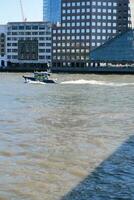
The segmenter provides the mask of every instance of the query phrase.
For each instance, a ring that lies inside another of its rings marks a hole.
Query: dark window
[[[21,60],[38,60],[38,40],[19,40],[18,43],[18,59]]]

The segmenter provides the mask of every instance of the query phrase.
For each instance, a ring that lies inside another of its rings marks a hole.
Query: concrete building
[[[61,0],[43,0],[43,21],[48,21],[52,23],[55,23],[60,22],[61,16]]]
[[[54,67],[87,67],[91,65],[91,62],[89,56],[89,52],[105,43],[106,41],[110,40],[119,34],[126,31],[131,28],[131,17],[129,4],[129,0],[62,0],[61,11],[61,26],[53,26],[53,35],[52,40],[53,38],[52,57],[53,58],[52,65]]]
[[[7,66],[7,62],[6,49],[6,40],[7,26],[5,25],[0,25],[0,67],[3,67]]]
[[[6,45],[7,65],[10,66],[15,65],[40,66],[47,66],[47,62],[51,62],[51,24],[47,22],[11,22],[6,25],[7,31]]]

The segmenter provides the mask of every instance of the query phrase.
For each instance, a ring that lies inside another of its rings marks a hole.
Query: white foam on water
[[[65,81],[60,84],[86,84],[95,85],[110,86],[115,87],[130,86],[128,85],[133,86],[134,84],[134,83],[125,83],[111,82],[103,81],[91,80],[87,80],[81,79],[79,80]]]
[[[33,81],[29,80],[28,82],[27,80],[27,83],[34,84],[40,84],[45,85],[46,83],[38,81]]]

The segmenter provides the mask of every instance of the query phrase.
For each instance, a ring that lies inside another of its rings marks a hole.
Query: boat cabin
[[[50,75],[48,72],[35,72],[34,74],[34,78],[39,81],[41,81],[48,80]]]

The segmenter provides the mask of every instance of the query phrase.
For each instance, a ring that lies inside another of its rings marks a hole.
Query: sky
[[[8,22],[22,21],[22,17],[20,5],[20,0],[0,0],[0,24],[4,24]],[[43,0],[22,0],[23,4],[23,7],[25,18],[27,18],[27,21],[42,21],[43,17]]]
[[[134,26],[134,0],[130,0],[131,7],[131,11],[132,21],[133,28]]]
[[[20,4],[20,0],[0,0],[0,24],[6,24],[7,22],[22,21],[22,18]],[[43,0],[22,0],[23,4],[23,7],[25,18],[27,18],[27,21],[42,21],[43,17]],[[133,22],[134,22],[134,0],[129,0],[131,1],[132,11],[133,9],[132,16]],[[133,23],[133,27],[134,27],[134,23]]]

